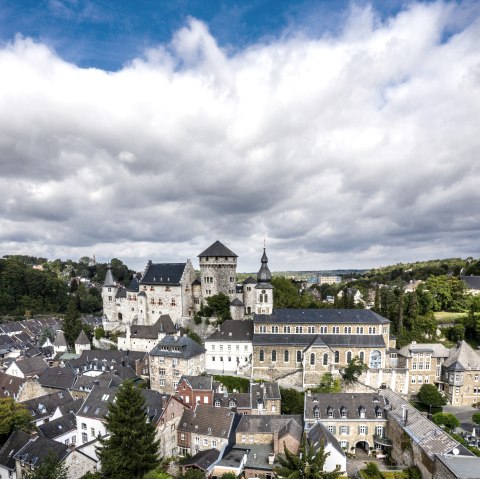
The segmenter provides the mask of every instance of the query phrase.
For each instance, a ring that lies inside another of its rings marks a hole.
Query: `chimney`
[[[274,463],[275,458],[275,454],[272,452],[270,453],[269,454],[268,459],[268,463],[269,465],[273,465]]]

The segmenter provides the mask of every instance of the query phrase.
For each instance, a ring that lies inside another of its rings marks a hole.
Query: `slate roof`
[[[37,467],[42,464],[46,457],[51,453],[55,454],[61,462],[63,461],[70,452],[68,446],[50,439],[40,436],[36,436],[28,440],[30,441],[14,455],[14,458],[19,460],[26,464],[32,465]]]
[[[467,289],[474,290],[480,290],[480,276],[460,276],[460,279],[466,283],[467,285]]]
[[[209,342],[212,341],[224,342],[224,341],[247,342],[251,342],[253,338],[253,321],[249,320],[226,320],[205,340]]]
[[[198,255],[198,257],[237,257],[237,255],[219,241],[218,240],[208,247],[208,248]]]
[[[252,397],[252,402],[254,398],[261,398],[265,400],[281,400],[280,389],[278,383],[274,382],[263,382],[261,383],[252,383],[250,393]]]
[[[179,285],[187,263],[158,263],[160,264],[149,263],[143,276],[140,281],[140,284],[145,285]]]
[[[48,368],[47,363],[40,357],[34,357],[30,358],[19,359],[14,362],[18,368],[25,376],[30,376],[38,374],[42,372]]]
[[[303,419],[301,415],[244,415],[241,419],[236,432],[241,433],[259,434],[264,433],[272,433],[280,431],[288,422],[295,422],[299,429],[299,430],[303,431]]]
[[[30,435],[20,430],[15,430],[10,436],[6,442],[3,446],[0,451],[0,465],[12,471],[16,470],[16,464],[14,456],[19,450],[27,444],[30,439]]]
[[[41,385],[45,387],[60,389],[67,389],[71,388],[74,383],[76,375],[69,366],[59,366],[46,369],[44,372],[39,375],[38,382]]]
[[[141,325],[130,325],[130,333],[132,338],[153,339],[158,339],[158,334],[161,333],[169,334],[173,334],[177,333],[175,326],[169,314],[164,314],[159,317],[155,324],[147,326]],[[125,333],[121,336],[125,337]]]
[[[83,329],[82,329],[79,335],[75,341],[75,344],[82,345],[90,345],[90,341],[87,336]]]
[[[368,335],[328,334],[321,335],[307,334],[254,334],[253,341],[253,345],[267,345],[292,346],[307,347],[313,345],[320,347],[372,347],[385,348],[385,342],[382,335]]]
[[[54,439],[67,433],[72,431],[76,431],[76,417],[74,413],[69,413],[56,419],[43,424],[38,427],[39,431],[42,436],[50,439]]]
[[[185,409],[178,425],[178,429],[182,431],[189,432],[221,438],[227,439],[238,422],[240,415],[232,411],[207,405],[198,404],[194,410]]]
[[[430,353],[434,357],[446,358],[449,354],[449,350],[443,344],[437,343],[415,343],[417,344],[410,343],[399,350],[397,353],[404,357],[412,357],[412,353]]]
[[[250,393],[233,393],[227,392],[225,393],[214,393],[213,404],[216,407],[236,409],[251,409],[251,398]],[[232,401],[235,404],[232,407]],[[216,406],[219,402],[220,406]]]
[[[83,365],[87,365],[92,362],[98,363],[102,362],[109,365],[121,365],[135,367],[137,361],[143,361],[148,355],[148,353],[136,351],[99,350],[83,350],[79,358],[68,361],[72,368],[82,368]]]
[[[338,441],[328,430],[322,423],[318,422],[309,429],[307,433],[307,441],[310,446],[316,454],[322,445],[326,445],[331,444],[342,456],[346,456],[340,445]]]
[[[271,315],[259,314],[254,314],[254,322],[260,323],[264,322],[273,323],[297,323],[330,324],[342,323],[349,324],[370,324],[374,325],[381,324],[390,324],[389,320],[370,310],[350,309],[275,309]]]
[[[201,282],[198,278],[196,279],[192,282],[192,286],[202,285],[201,284]]]
[[[382,411],[382,418],[385,419],[383,411],[386,405],[385,398],[376,393],[331,393],[327,394],[319,393],[313,393],[305,395],[305,406],[304,411],[305,419],[315,419],[314,411],[318,410],[320,414],[320,419],[329,420],[329,410],[333,411],[333,418],[346,420],[359,419],[361,409],[365,412],[365,419],[377,419],[377,413]],[[346,418],[342,418],[342,411],[346,413]]]
[[[194,391],[196,390],[213,391],[214,388],[212,376],[196,376],[184,375],[180,377],[179,386],[184,379]]]
[[[65,336],[63,332],[64,331],[58,331],[55,338],[54,342],[54,346],[59,347],[67,347],[67,344]]]
[[[243,283],[244,284],[255,284],[257,283],[256,279],[251,276],[250,276],[244,280]]]
[[[230,306],[239,307],[243,307],[244,305],[244,304],[240,299],[236,298],[231,301]]]
[[[213,464],[219,459],[220,451],[216,449],[207,449],[209,450],[200,451],[196,454],[185,461],[187,462],[182,461],[182,467],[196,467],[200,469],[204,472]]]
[[[139,280],[137,277],[134,277],[131,281],[129,285],[126,289],[127,290],[131,292],[138,292],[139,290],[140,281]]]
[[[33,418],[35,421],[40,419],[52,416],[58,407],[63,414],[66,414],[70,412],[74,412],[78,409],[80,401],[74,399],[69,391],[59,391],[61,392],[56,392],[22,402],[31,413]]]
[[[5,397],[16,397],[20,391],[21,387],[26,381],[26,379],[13,376],[7,374],[0,370],[0,397],[4,398]]]
[[[475,456],[453,455],[446,455],[436,454],[435,461],[440,461],[447,469],[453,473],[453,477],[460,479],[478,479],[480,468],[480,457]]]
[[[175,336],[165,336],[152,350],[150,353],[151,356],[176,357],[185,359],[189,359],[205,352],[205,348],[197,343],[187,336],[183,336],[179,337]]]
[[[99,386],[104,388],[113,387],[118,387],[123,381],[121,377],[116,374],[109,372],[105,372],[97,376],[89,376],[85,375],[78,377],[71,389],[71,390],[82,391],[90,391],[95,386]]]
[[[118,298],[125,298],[127,297],[126,290],[125,288],[121,287],[117,290],[115,297]]]
[[[471,370],[480,370],[480,355],[475,352],[467,342],[461,341],[456,349],[450,351],[449,357],[443,362],[442,366],[450,370],[460,371]]]

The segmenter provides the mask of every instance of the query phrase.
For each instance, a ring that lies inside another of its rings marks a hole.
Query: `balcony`
[[[379,445],[387,447],[392,447],[393,444],[391,439],[390,439],[376,435],[374,435],[374,442]]]

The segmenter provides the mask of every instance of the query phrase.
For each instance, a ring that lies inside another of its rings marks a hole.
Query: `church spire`
[[[268,267],[268,258],[266,254],[266,249],[264,246],[261,262],[262,263],[259,271],[257,275],[257,282],[260,283],[270,283],[272,278],[271,272],[270,271]]]
[[[107,270],[103,287],[112,287],[116,286],[112,272],[110,263],[108,263],[107,266]]]

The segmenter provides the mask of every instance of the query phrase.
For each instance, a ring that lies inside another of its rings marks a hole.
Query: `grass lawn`
[[[461,318],[465,316],[465,313],[454,312],[440,311],[438,312],[434,312],[434,317],[437,322],[441,324],[444,323],[454,323],[456,319],[457,319]]]

